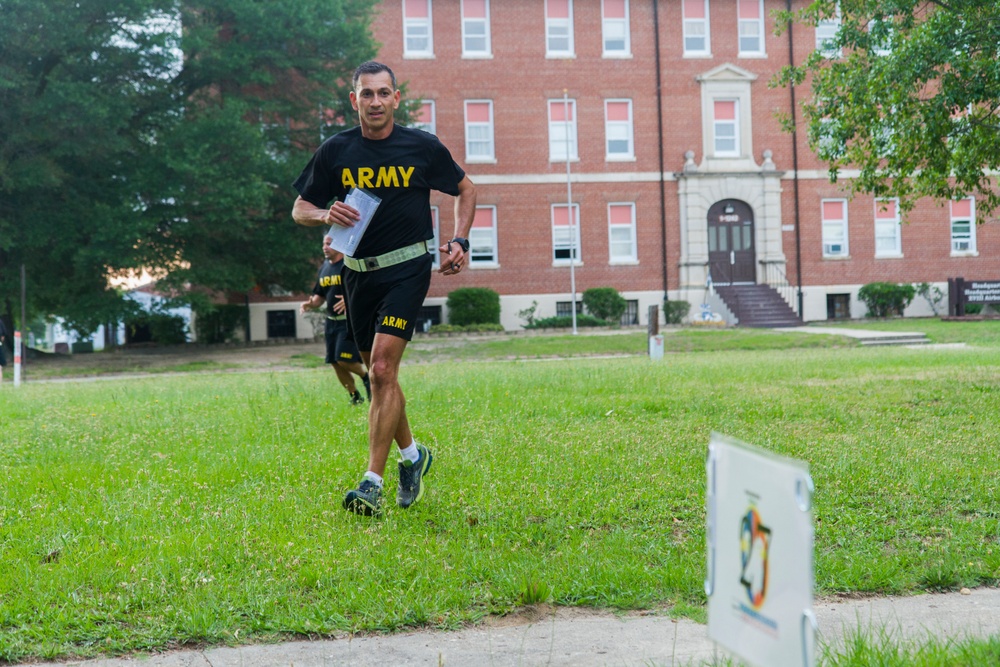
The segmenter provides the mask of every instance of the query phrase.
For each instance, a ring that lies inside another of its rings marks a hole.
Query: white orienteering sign
[[[717,433],[711,435],[707,460],[707,573],[705,587],[708,598],[708,637],[755,667],[813,666],[816,623],[812,610],[813,578],[813,528],[811,510],[813,484],[806,463],[762,450]]]

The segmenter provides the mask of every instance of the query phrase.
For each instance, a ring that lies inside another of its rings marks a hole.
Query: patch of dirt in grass
[[[311,355],[323,358],[325,347],[322,342],[298,341],[292,343],[260,345],[194,345],[155,347],[123,347],[113,350],[90,353],[64,354],[31,353],[24,367],[26,380],[169,372],[173,369],[185,372],[196,372],[193,367],[204,366],[204,371],[277,370],[299,369],[311,366],[305,360]]]

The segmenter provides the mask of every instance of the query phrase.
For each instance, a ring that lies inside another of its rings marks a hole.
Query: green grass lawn
[[[0,411],[0,659],[12,661],[154,650],[188,644],[221,644],[424,626],[448,628],[537,601],[617,609],[669,608],[671,613],[704,621],[704,458],[712,429],[808,462],[815,482],[816,592],[895,593],[1000,584],[1000,462],[996,424],[1000,393],[1000,344],[948,349],[830,347],[775,349],[767,338],[744,349],[670,353],[659,363],[640,356],[504,362],[472,358],[404,366],[401,377],[414,431],[435,453],[424,500],[407,512],[391,506],[379,521],[351,515],[339,508],[343,493],[357,483],[367,460],[365,411],[348,407],[330,369],[251,374],[211,374],[4,387]],[[690,331],[700,351],[705,336],[726,332]],[[599,337],[613,348],[628,336]]]

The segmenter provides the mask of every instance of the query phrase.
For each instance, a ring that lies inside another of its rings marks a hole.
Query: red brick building
[[[781,66],[801,62],[822,43],[824,31],[798,25],[777,37],[771,12],[786,7],[784,0],[405,0],[381,0],[373,27],[382,60],[393,68],[411,100],[422,100],[421,123],[441,138],[478,187],[478,212],[473,230],[471,270],[456,278],[435,275],[426,304],[429,316],[439,317],[449,291],[461,286],[486,286],[501,294],[503,325],[514,330],[525,323],[517,313],[537,302],[537,317],[569,313],[572,281],[578,296],[587,288],[613,286],[629,300],[632,320],[644,324],[648,307],[668,299],[689,301],[695,317],[705,301],[732,322],[735,306],[719,297],[727,283],[769,285],[796,311],[807,321],[865,315],[856,290],[869,281],[928,282],[945,290],[947,277],[999,279],[1000,232],[996,224],[976,225],[975,202],[922,202],[902,225],[891,200],[879,206],[870,196],[848,200],[842,185],[830,183],[823,165],[810,153],[803,134],[783,133],[776,114],[792,112],[791,91],[767,85]],[[435,194],[445,240],[452,234],[452,200]],[[910,315],[931,314],[930,304],[918,297],[906,312]],[[709,274],[719,290],[705,289]]]

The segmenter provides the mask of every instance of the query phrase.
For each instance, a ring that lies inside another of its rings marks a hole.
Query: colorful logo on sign
[[[767,593],[768,575],[768,560],[771,537],[771,530],[762,524],[760,516],[755,507],[751,506],[741,520],[741,536],[740,541],[742,569],[740,583],[744,586],[750,603],[754,610],[759,610],[763,604]]]

